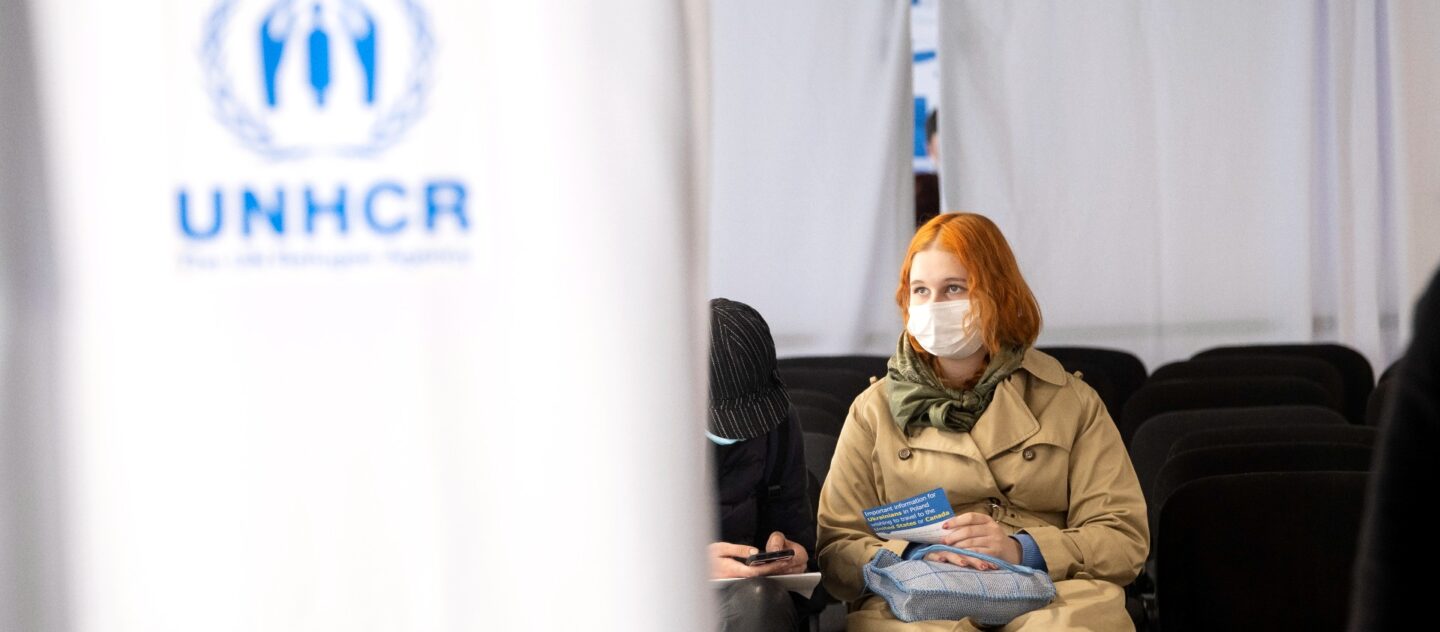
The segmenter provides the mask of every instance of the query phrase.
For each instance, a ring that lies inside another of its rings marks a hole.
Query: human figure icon
[[[293,0],[280,0],[269,9],[261,21],[259,32],[259,45],[266,106],[276,109],[280,101],[279,72],[288,44],[297,29],[297,18]],[[375,105],[377,92],[377,76],[378,32],[377,23],[370,11],[358,0],[346,0],[328,16],[338,16],[339,26],[353,46],[362,76],[360,100],[369,107]],[[316,105],[323,108],[332,82],[330,31],[326,23],[327,14],[323,3],[315,1],[312,5],[310,30],[305,39],[305,47],[308,58],[308,74],[306,78],[314,95]]]
[[[363,100],[368,105],[374,105],[376,92],[376,72],[377,34],[376,23],[372,15],[364,7],[354,0],[346,0],[342,14],[342,22],[352,40],[364,77],[364,91]]]
[[[317,2],[313,8],[313,20],[312,29],[308,37],[308,48],[310,67],[309,78],[311,86],[315,92],[316,104],[322,108],[325,104],[325,94],[331,82],[331,76],[329,46],[329,36],[324,27],[322,8],[321,4]]]
[[[262,19],[259,31],[259,41],[262,60],[262,73],[267,105],[272,109],[278,106],[277,77],[285,46],[294,27],[295,17],[289,0],[274,4]]]

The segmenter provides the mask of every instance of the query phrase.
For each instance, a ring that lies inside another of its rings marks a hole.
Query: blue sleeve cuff
[[[1025,533],[1018,533],[1011,536],[1019,542],[1022,548],[1022,556],[1021,565],[1042,571],[1048,572],[1048,567],[1033,537]]]
[[[1022,554],[1021,565],[1042,571],[1048,572],[1048,567],[1033,537],[1025,533],[1018,533],[1010,537],[1017,540],[1022,548]],[[919,550],[927,545],[911,542],[905,549],[900,557],[907,560],[918,559]]]

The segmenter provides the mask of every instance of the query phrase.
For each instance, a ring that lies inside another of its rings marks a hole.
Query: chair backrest
[[[1321,443],[1344,444],[1373,448],[1377,437],[1376,429],[1363,426],[1355,426],[1347,423],[1342,425],[1330,424],[1311,424],[1296,426],[1252,426],[1218,429],[1200,429],[1181,437],[1174,442],[1167,457],[1196,449],[1237,445],[1251,445]]]
[[[838,438],[846,417],[840,415],[836,415],[830,411],[800,403],[792,400],[792,408],[798,416],[798,420],[802,430],[807,433],[816,433]]]
[[[776,371],[787,389],[797,389],[824,392],[844,402],[851,402],[870,385],[870,376],[864,372],[842,368],[802,367],[782,366]]]
[[[1257,355],[1220,355],[1170,363],[1159,368],[1149,377],[1149,382],[1179,379],[1202,379],[1232,377],[1267,376],[1288,376],[1304,378],[1313,381],[1331,397],[1327,405],[1343,411],[1345,390],[1341,373],[1334,365],[1321,359],[1303,356]]]
[[[1405,357],[1402,356],[1394,361],[1382,371],[1376,381],[1377,385],[1394,377]]]
[[[1101,399],[1112,418],[1120,414],[1123,403],[1120,391],[1115,385],[1109,374],[1103,366],[1082,360],[1072,360],[1063,365],[1068,372],[1074,373],[1078,372],[1082,381],[1091,387]]]
[[[804,389],[787,388],[787,393],[792,403],[798,406],[806,406],[820,409],[833,416],[843,419],[847,416],[851,400],[842,400],[829,393]]]
[[[1069,371],[1080,370],[1088,375],[1098,369],[1102,371],[1113,387],[1114,406],[1107,400],[1107,406],[1110,410],[1112,417],[1117,415],[1131,395],[1142,386],[1147,376],[1147,371],[1142,361],[1134,354],[1121,350],[1092,347],[1070,346],[1045,346],[1038,349],[1056,358]],[[1088,371],[1080,365],[1090,365]]]
[[[1377,384],[1368,398],[1365,414],[1365,426],[1378,427],[1388,408],[1389,403],[1394,396],[1396,383],[1392,366]]]
[[[1158,613],[1165,632],[1226,629],[1283,630],[1344,630],[1367,474],[1356,472],[1289,472],[1240,474],[1202,478],[1177,489],[1163,511],[1156,545]]]
[[[1342,471],[1368,472],[1373,452],[1372,446],[1330,443],[1292,443],[1282,444],[1234,445],[1199,448],[1171,455],[1161,469],[1154,482],[1154,499],[1147,499],[1147,510],[1151,517],[1152,534],[1160,525],[1159,518],[1174,491],[1187,483],[1206,477],[1260,472]]]
[[[807,431],[803,434],[806,468],[809,473],[815,477],[820,484],[824,484],[837,444],[836,437]]]
[[[1188,380],[1172,380],[1148,383],[1134,394],[1126,404],[1119,423],[1123,438],[1128,446],[1138,428],[1149,419],[1161,413],[1189,409],[1270,406],[1324,406],[1329,399],[1326,393],[1311,381],[1294,377],[1261,377],[1219,378]]]
[[[880,378],[886,375],[888,356],[858,355],[843,355],[839,356],[807,356],[782,358],[777,361],[777,366],[782,369],[791,368],[807,369],[812,368],[833,368],[844,369],[864,373],[867,377],[875,377]]]
[[[1272,427],[1289,428],[1298,426],[1321,425],[1347,426],[1348,422],[1336,411],[1318,406],[1267,406],[1248,408],[1199,409],[1162,413],[1145,422],[1136,432],[1128,451],[1148,503],[1154,501],[1154,480],[1170,454],[1173,443],[1194,432],[1251,427]]]
[[[818,515],[818,506],[823,482],[812,472],[807,470],[807,499],[810,504],[809,513],[812,520],[817,519]]]
[[[1344,384],[1344,402],[1341,411],[1352,424],[1363,424],[1367,399],[1375,383],[1373,370],[1364,356],[1353,349],[1342,345],[1326,343],[1310,344],[1288,344],[1232,346],[1219,347],[1203,351],[1195,355],[1195,359],[1227,355],[1280,355],[1313,357],[1329,362],[1340,371]]]

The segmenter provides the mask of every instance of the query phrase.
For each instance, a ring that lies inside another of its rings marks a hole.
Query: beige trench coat
[[[941,487],[957,514],[987,512],[1010,533],[1024,531],[1035,539],[1059,594],[1049,607],[1022,616],[1003,629],[1134,629],[1124,607],[1123,587],[1136,577],[1148,553],[1149,539],[1145,505],[1135,473],[1117,429],[1095,392],[1045,353],[1031,349],[1016,372],[998,386],[992,402],[970,433],[942,431],[929,427],[904,434],[894,422],[888,406],[886,380],[879,380],[854,400],[822,491],[818,513],[818,558],[826,588],[835,597],[850,603],[849,630],[974,630],[969,621],[904,623],[894,619],[883,599],[865,593],[861,569],[882,546],[900,554],[908,542],[882,540],[871,534],[861,511]]]

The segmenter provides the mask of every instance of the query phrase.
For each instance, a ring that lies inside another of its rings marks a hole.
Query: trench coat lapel
[[[1021,385],[1026,377],[1018,371],[998,386],[991,403],[972,429],[970,434],[981,455],[987,461],[997,455],[1021,444],[1041,430],[1039,423],[1025,402],[1021,392]]]

